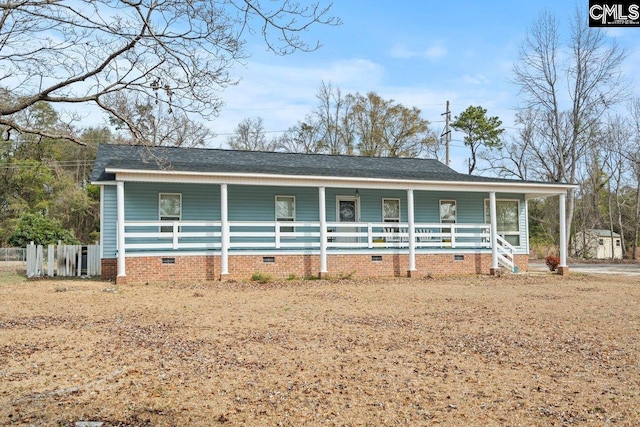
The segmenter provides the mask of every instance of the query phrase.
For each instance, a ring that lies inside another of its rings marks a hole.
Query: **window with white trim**
[[[400,223],[400,199],[390,199],[382,198],[382,218],[383,222],[388,223]],[[397,227],[388,228],[390,227],[385,227],[384,231],[388,233],[399,233],[400,229]],[[396,236],[391,238],[391,240],[400,238]]]
[[[457,222],[457,209],[456,200],[439,200],[439,210],[440,222],[446,224],[451,224]],[[451,228],[442,228],[440,232],[443,233],[451,233]],[[442,242],[451,242],[451,237],[442,236]]]
[[[159,221],[180,221],[182,212],[182,195],[179,193],[159,193]],[[173,225],[168,226],[162,226],[160,232],[173,232]]]
[[[382,199],[382,218],[383,222],[400,222],[400,199]]]
[[[457,208],[455,200],[439,200],[440,223],[457,223]]]
[[[520,246],[520,200],[515,200],[504,199],[502,200],[496,200],[496,211],[497,233],[513,246]],[[490,203],[489,199],[485,199],[485,223],[490,224]]]
[[[281,222],[291,222],[295,221],[295,196],[276,196],[275,201],[275,211],[276,221]],[[280,232],[294,232],[294,227],[280,227]]]

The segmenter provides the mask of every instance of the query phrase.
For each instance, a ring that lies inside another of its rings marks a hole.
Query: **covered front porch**
[[[412,276],[417,274],[419,260],[422,255],[448,255],[456,259],[464,259],[465,255],[482,255],[490,258],[489,273],[495,274],[502,268],[517,272],[516,255],[526,254],[526,242],[517,248],[499,234],[495,212],[497,196],[495,191],[488,191],[489,223],[419,222],[415,220],[415,190],[406,190],[406,222],[327,221],[326,187],[318,187],[317,221],[247,221],[229,220],[229,197],[227,184],[219,184],[219,199],[220,219],[212,221],[192,220],[130,220],[125,218],[125,183],[119,180],[116,184],[117,194],[117,281],[126,281],[127,259],[149,257],[215,256],[219,261],[216,275],[222,279],[230,277],[229,258],[243,255],[261,257],[266,263],[276,256],[311,256],[318,265],[314,275],[325,276],[330,273],[328,258],[334,255],[365,255],[374,261],[385,255],[402,255],[406,262],[405,275]],[[566,242],[561,253],[561,273],[566,273]],[[560,194],[560,204],[564,205],[564,194]],[[561,209],[560,219],[564,221]]]

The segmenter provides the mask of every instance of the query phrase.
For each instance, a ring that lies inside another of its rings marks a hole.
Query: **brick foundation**
[[[117,277],[117,283],[140,283],[166,281],[189,281],[238,280],[249,279],[256,272],[270,275],[274,278],[305,277],[319,276],[320,268],[320,257],[316,255],[229,255],[229,274],[220,276],[220,255],[206,256],[142,257],[126,257],[126,277]],[[356,278],[373,277],[423,277],[428,275],[475,274],[489,274],[491,269],[491,254],[486,253],[480,254],[467,253],[463,254],[416,254],[416,270],[409,272],[409,254],[368,254],[333,254],[327,256],[328,272],[323,277],[352,277]],[[117,259],[102,259],[102,280],[115,280],[117,273]],[[515,255],[516,264],[520,272],[528,271],[528,255]]]
[[[115,281],[117,273],[117,259],[101,259],[101,280],[113,280]]]
[[[220,256],[177,256],[173,257],[126,257],[126,277],[117,276],[117,259],[102,259],[102,270],[101,279],[106,280],[114,280],[117,284],[171,281],[203,281],[219,279],[219,266]]]
[[[318,255],[235,255],[229,257],[228,274],[224,279],[240,280],[250,278],[256,272],[267,274],[275,278],[284,278],[295,277],[300,278],[318,276],[320,269],[320,259]]]

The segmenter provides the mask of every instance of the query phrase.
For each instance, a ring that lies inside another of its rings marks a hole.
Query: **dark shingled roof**
[[[367,178],[433,181],[490,182],[514,182],[514,180],[491,178],[460,174],[437,160],[431,159],[371,157],[269,152],[259,152],[213,149],[138,146],[100,144],[91,176],[91,182],[110,181],[115,179],[114,175],[105,172],[105,168],[113,168],[146,171],[159,171],[164,170],[211,173],[252,173],[272,175]]]

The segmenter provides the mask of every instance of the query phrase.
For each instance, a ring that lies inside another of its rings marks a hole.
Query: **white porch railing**
[[[221,221],[125,221],[125,251],[200,250],[215,250],[221,248]],[[230,221],[229,225],[230,229],[230,249],[320,249],[320,223],[299,221],[293,222],[276,222]],[[359,222],[355,223],[335,222],[327,222],[327,247],[341,249],[404,248],[409,248],[409,231],[407,223]],[[469,224],[415,223],[415,248],[450,249],[491,248],[489,224]],[[504,258],[506,263],[513,259],[515,248],[499,236],[500,256]]]
[[[221,221],[125,221],[125,252],[139,252],[213,250],[221,250]],[[320,249],[320,223],[313,221],[277,222],[229,221],[229,250],[271,249],[275,250]],[[327,222],[327,248],[340,250],[386,248],[409,249],[409,228],[407,223],[363,222]],[[486,224],[415,223],[414,233],[416,249],[436,250],[451,249],[491,249],[490,226]],[[513,271],[515,267],[515,248],[499,235],[497,243],[499,264]]]
[[[328,225],[328,247],[345,248],[409,248],[409,229],[407,223],[359,223],[331,222]],[[490,236],[488,224],[454,224],[432,223],[415,223],[415,248],[490,248]]]

